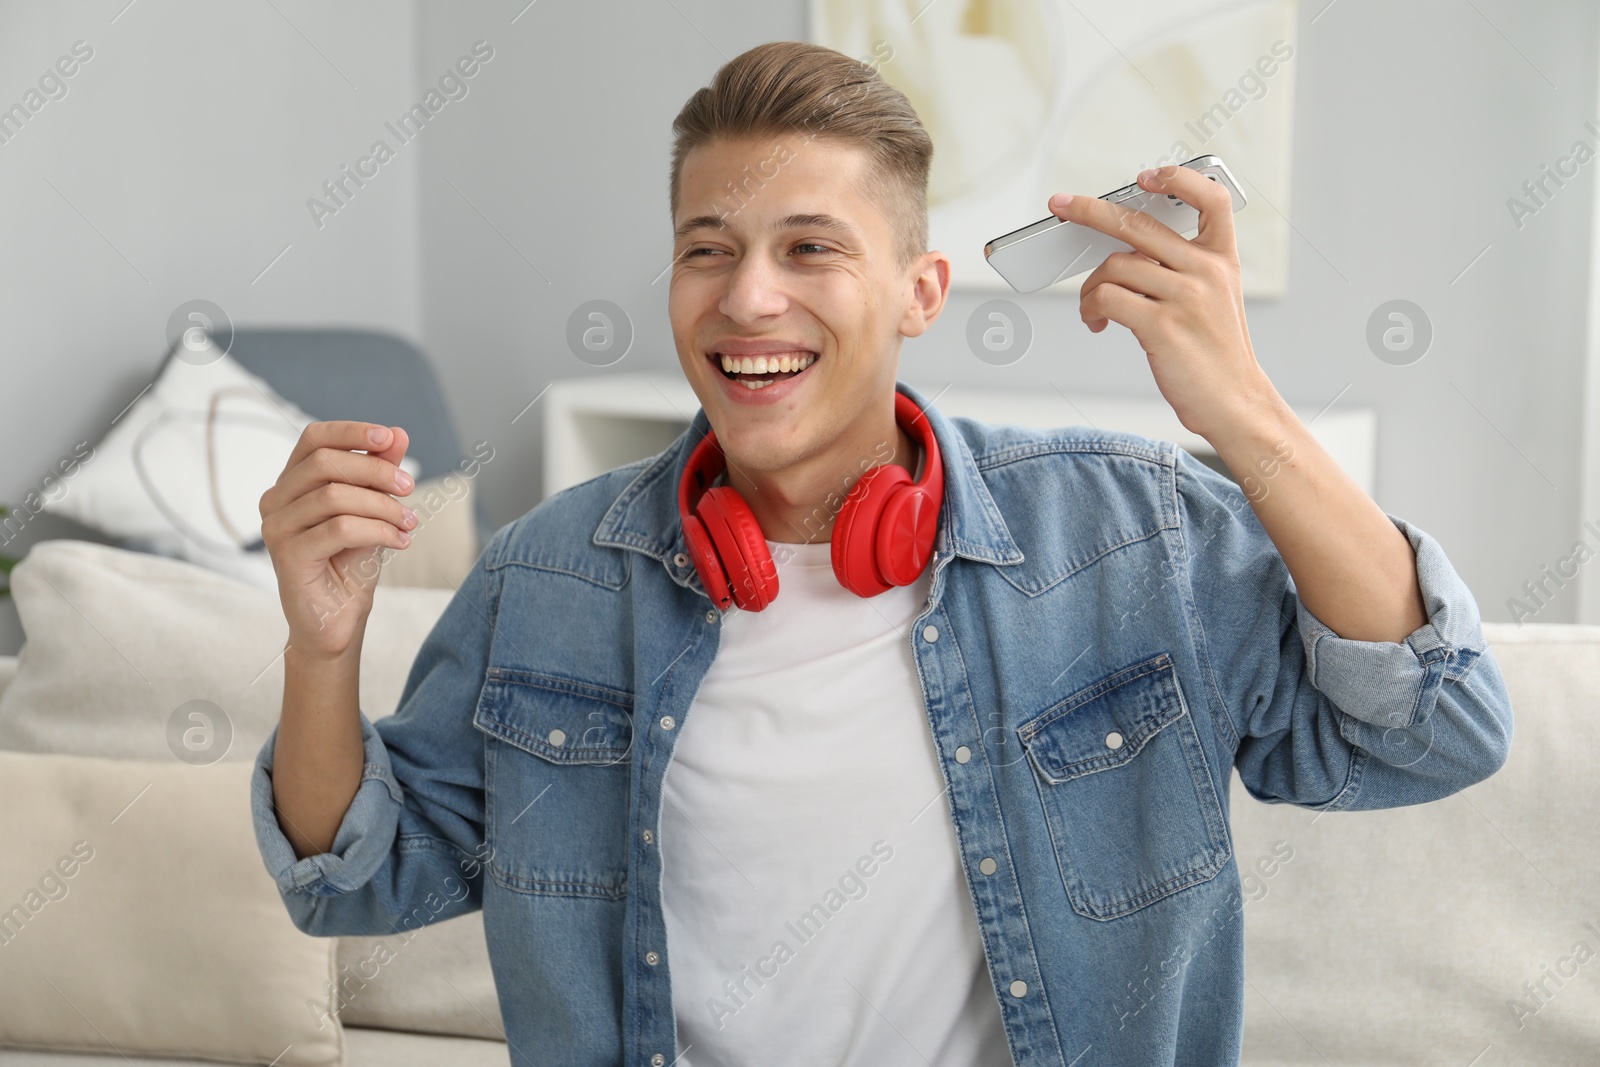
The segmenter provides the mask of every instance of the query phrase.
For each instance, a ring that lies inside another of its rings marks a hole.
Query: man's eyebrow
[[[831,215],[815,213],[794,213],[775,220],[770,228],[774,231],[801,228],[828,230],[859,241],[861,237],[859,230],[844,220]],[[674,231],[674,241],[680,240],[689,234],[702,228],[717,229],[723,228],[723,215],[703,214],[687,220]]]

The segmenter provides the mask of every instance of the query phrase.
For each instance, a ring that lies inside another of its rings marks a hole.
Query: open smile
[[[819,358],[815,352],[796,350],[791,352],[739,357],[712,352],[707,357],[720,368],[724,377],[740,383],[752,391],[800,376]]]

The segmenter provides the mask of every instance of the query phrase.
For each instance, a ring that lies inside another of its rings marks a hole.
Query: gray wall
[[[0,311],[8,329],[0,410],[0,500],[15,500],[80,439],[96,440],[160,359],[167,314],[193,296],[217,301],[241,323],[373,324],[419,340],[437,363],[462,440],[491,440],[498,457],[480,476],[496,524],[516,517],[539,499],[541,404],[510,423],[549,381],[576,375],[676,370],[661,272],[671,254],[665,190],[672,115],[724,60],[763,40],[805,37],[806,3],[491,3],[211,5],[171,0],[112,1],[78,8],[0,2],[0,100],[11,101],[79,38],[96,54],[13,142],[0,146]],[[1576,537],[1593,164],[1518,230],[1504,202],[1581,137],[1594,141],[1600,12],[1591,3],[1407,2],[1305,0],[1294,44],[1297,73],[1290,296],[1247,306],[1257,356],[1289,401],[1319,409],[1349,384],[1339,403],[1379,411],[1378,503],[1439,537],[1491,620],[1509,620],[1506,600]],[[1034,352],[1007,369],[982,364],[965,349],[963,324],[984,294],[954,294],[935,329],[905,346],[902,375],[919,380],[1022,387],[1065,379],[1080,389],[1157,397],[1143,354],[1120,326],[1094,337],[1078,321],[1076,299],[1053,293],[1018,296],[1035,321]],[[427,130],[319,232],[304,203],[480,38],[496,55]],[[616,367],[595,371],[567,352],[563,327],[574,306],[600,296],[624,306],[638,331],[632,352]],[[1365,322],[1376,305],[1398,296],[1422,305],[1437,331],[1430,353],[1410,367],[1382,364],[1365,347]],[[1571,622],[1577,602],[1569,586],[1536,619]],[[16,625],[0,614],[0,650],[16,647]]]
[[[179,304],[198,297],[218,303],[238,323],[360,324],[383,327],[417,339],[420,325],[418,152],[403,150],[337,215],[316,229],[305,204],[340,168],[367,151],[385,119],[407,107],[418,91],[412,10],[375,0],[331,6],[298,0],[223,5],[192,0],[123,0],[77,5],[13,2],[0,3],[0,107],[15,103],[75,41],[85,41],[94,55],[68,80],[66,96],[46,103],[0,151],[0,319],[6,332],[0,374],[0,501],[19,501],[82,439],[94,444],[148,380],[164,354],[167,318]],[[22,639],[10,601],[0,601],[0,651],[13,651]],[[34,521],[8,553],[55,528],[47,516]]]
[[[1577,524],[1593,165],[1586,168],[1518,230],[1504,202],[1584,136],[1595,112],[1600,9],[1570,0],[1533,6],[1451,0],[1396,3],[1304,0],[1294,40],[1296,72],[1294,182],[1286,212],[1294,225],[1289,296],[1246,306],[1257,357],[1289,401],[1318,409],[1333,400],[1379,412],[1378,503],[1439,538],[1490,620],[1510,620],[1505,600],[1571,547]],[[506,44],[497,82],[434,143],[423,173],[424,338],[449,371],[457,420],[506,445],[511,461],[484,472],[496,520],[511,520],[537,499],[539,404],[513,426],[508,423],[550,380],[585,374],[676,370],[663,283],[650,284],[671,255],[665,191],[672,116],[724,59],[765,40],[805,36],[807,4],[536,5],[510,26],[515,4],[424,6],[419,33],[426,72],[478,35]],[[1002,369],[979,362],[964,345],[964,322],[985,294],[954,293],[934,330],[904,347],[901,375],[924,381],[1026,387],[1067,379],[1081,389],[1159,398],[1141,349],[1120,326],[1092,336],[1078,319],[1076,298],[1054,293],[1019,295],[1037,330],[1029,357]],[[615,367],[592,371],[565,349],[565,315],[595,296],[622,304],[636,324],[635,348]],[[1365,344],[1366,321],[1377,305],[1401,297],[1421,305],[1436,329],[1429,353],[1408,367],[1381,363]],[[1577,600],[1570,585],[1536,619],[1572,622]],[[448,176],[502,231],[497,236],[443,180]]]

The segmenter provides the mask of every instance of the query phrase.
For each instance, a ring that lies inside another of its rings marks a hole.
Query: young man
[[[925,247],[929,140],[907,100],[863,64],[810,44],[776,43],[746,51],[689,100],[674,125],[670,318],[682,368],[702,406],[668,450],[555,495],[497,533],[419,652],[396,714],[373,723],[358,709],[356,668],[370,595],[349,569],[374,550],[405,544],[404,430],[349,422],[314,423],[260,506],[290,628],[282,721],[258,757],[253,797],[261,850],[298,927],[313,934],[386,934],[417,913],[438,921],[482,907],[513,1063],[1233,1064],[1240,1053],[1243,1001],[1242,893],[1227,820],[1231,769],[1257,799],[1339,811],[1422,803],[1483,780],[1507,757],[1512,713],[1470,595],[1432,537],[1381,510],[1346,477],[1284,404],[1255,361],[1245,325],[1230,213],[1224,191],[1182,167],[1140,177],[1201,210],[1194,240],[1090,197],[1051,199],[1059,217],[1119,234],[1139,251],[1110,257],[1084,284],[1080,313],[1092,331],[1117,321],[1138,336],[1164,398],[1250,488],[1248,493],[1169,443],[1082,428],[1039,432],[948,418],[895,378],[901,341],[925,332],[944,306],[950,261]],[[353,607],[323,611],[329,581]]]

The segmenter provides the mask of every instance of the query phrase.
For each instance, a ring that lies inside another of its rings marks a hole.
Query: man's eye
[[[686,252],[684,258],[692,258],[703,252],[715,252],[719,250],[708,248],[696,248]]]
[[[803,243],[796,246],[797,250],[808,248],[815,249],[821,252],[829,251],[827,247],[816,243]]]

